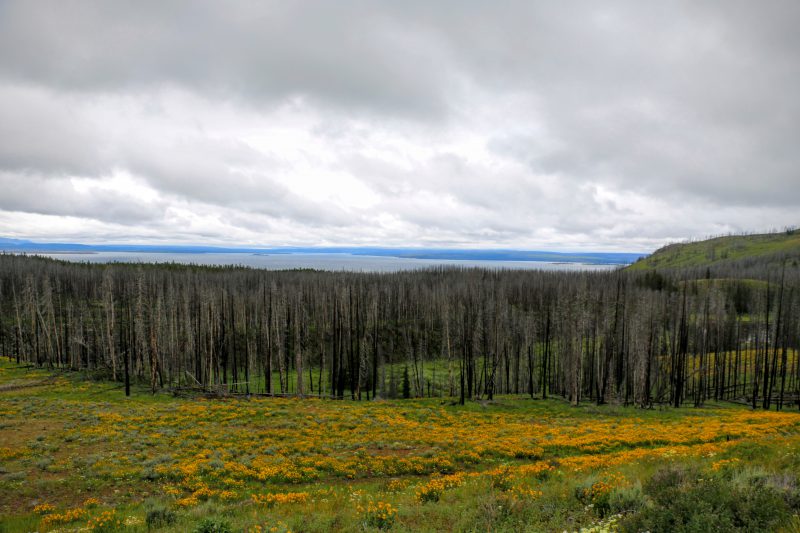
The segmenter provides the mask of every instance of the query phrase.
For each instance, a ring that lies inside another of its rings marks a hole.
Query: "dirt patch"
[[[11,427],[7,427],[0,431],[0,447],[15,449],[25,446],[30,442],[41,436],[47,439],[64,429],[65,422],[55,419],[29,419],[13,418],[7,421]]]
[[[38,381],[30,382],[29,380],[23,381],[16,380],[11,382],[0,385],[0,393],[35,387],[46,386],[54,383],[58,376],[55,375]]]

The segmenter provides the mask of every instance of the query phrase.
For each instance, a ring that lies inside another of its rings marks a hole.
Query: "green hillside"
[[[699,267],[751,258],[788,257],[800,258],[800,230],[764,234],[726,236],[695,242],[670,244],[629,266],[628,270],[646,270],[656,268],[674,268]]]

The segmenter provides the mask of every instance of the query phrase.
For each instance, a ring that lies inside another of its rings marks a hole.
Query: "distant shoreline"
[[[100,253],[95,251],[61,251],[39,250],[26,250],[22,251],[10,250],[2,250],[3,253],[25,254],[34,255],[59,255],[63,254],[68,255],[94,255]]]
[[[628,265],[649,254],[633,252],[557,251],[498,248],[491,249],[358,246],[286,246],[266,247],[182,245],[89,244],[64,242],[58,243],[34,242],[0,237],[0,250],[11,253],[21,253],[62,255],[135,254],[150,254],[183,256],[194,255],[250,254],[254,257],[275,258],[283,256],[319,256],[342,257],[350,256],[382,258],[412,259],[424,261],[473,261],[499,263],[535,262],[557,264],[618,265]]]
[[[625,263],[597,262],[586,261],[583,257],[568,261],[550,258],[488,257],[475,259],[467,257],[415,257],[410,254],[400,255],[353,253],[345,251],[298,250],[275,253],[255,252],[213,252],[205,251],[196,252],[182,251],[178,252],[156,251],[106,251],[82,250],[78,251],[56,250],[16,250],[9,253],[16,255],[36,256],[55,260],[95,264],[110,263],[189,264],[211,266],[237,266],[270,270],[306,269],[332,271],[393,272],[443,267],[470,268],[483,268],[493,270],[519,270],[608,271],[623,267]]]

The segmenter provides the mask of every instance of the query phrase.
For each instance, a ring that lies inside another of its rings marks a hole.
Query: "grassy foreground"
[[[366,402],[269,399],[233,400],[180,399],[138,391],[128,399],[113,383],[80,381],[80,376],[20,368],[0,358],[0,531],[277,531],[580,531],[639,530],[662,531],[799,531],[800,414],[752,411],[727,405],[693,409],[647,411],[611,406],[571,407],[559,401],[502,398],[493,403],[456,406],[438,399]]]

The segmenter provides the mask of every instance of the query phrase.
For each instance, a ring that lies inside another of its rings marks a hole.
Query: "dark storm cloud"
[[[0,2],[0,167],[7,192],[0,209],[90,218],[94,201],[116,204],[94,219],[153,226],[172,205],[182,225],[176,235],[255,238],[265,230],[294,239],[400,243],[439,242],[514,245],[545,244],[610,248],[657,245],[668,239],[726,231],[775,227],[797,222],[795,209],[800,203],[800,99],[800,4],[792,1],[640,2],[240,2]],[[110,189],[103,184],[119,172],[132,177],[139,192]],[[51,187],[69,203],[32,193],[33,186]],[[75,190],[69,178],[95,179],[97,187]]]

